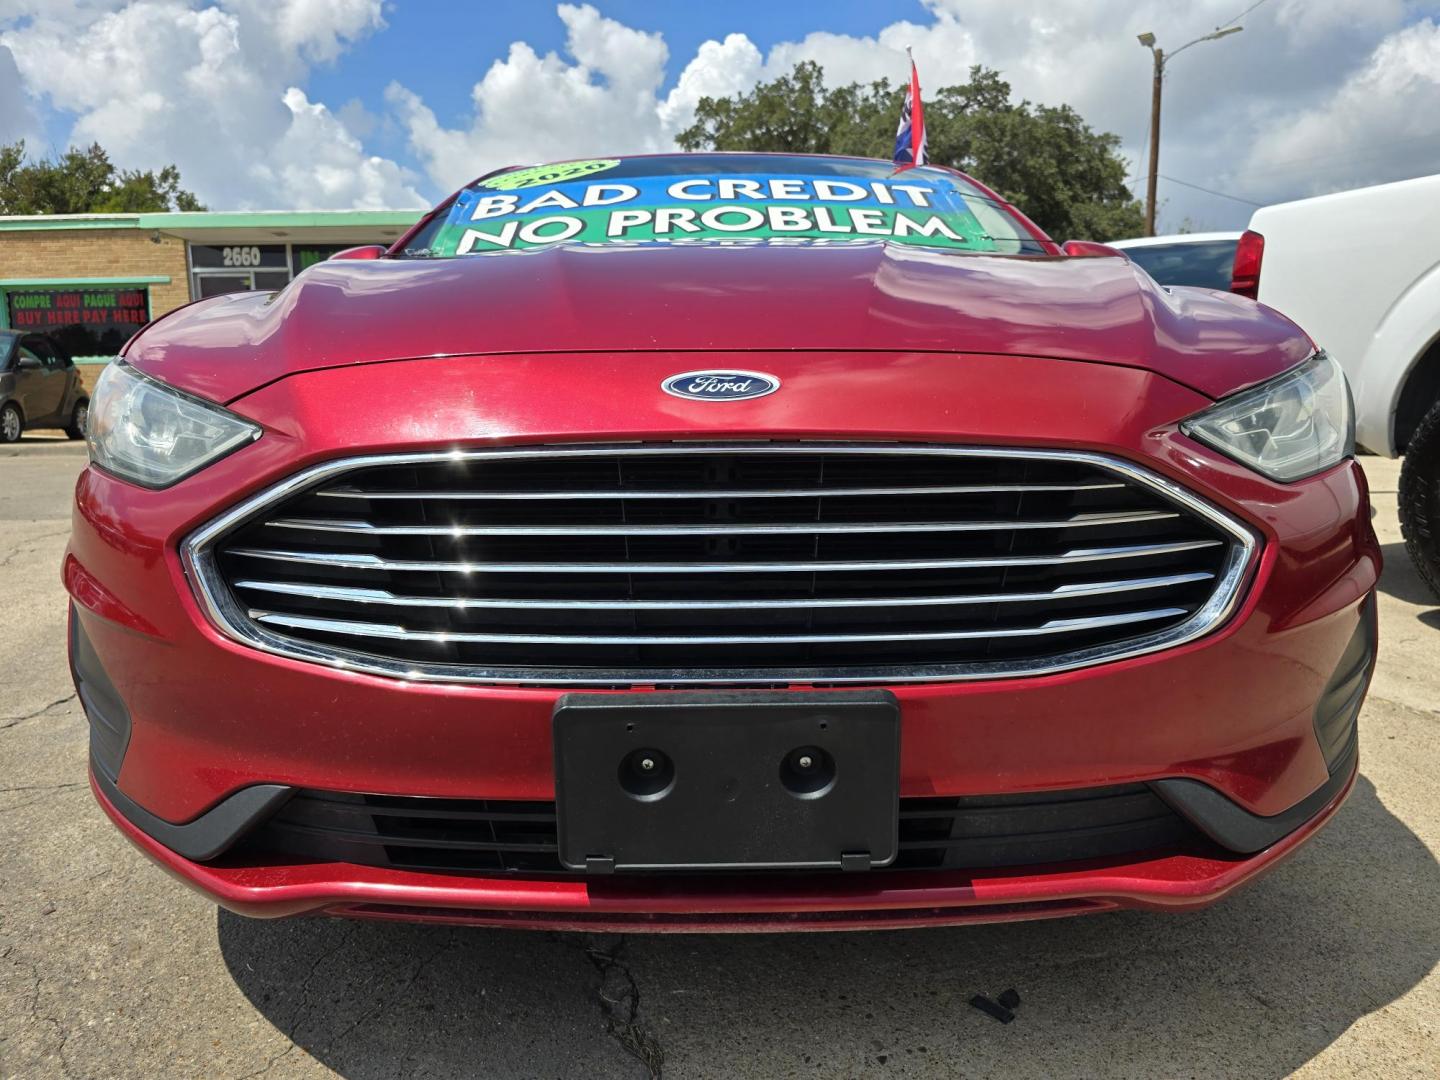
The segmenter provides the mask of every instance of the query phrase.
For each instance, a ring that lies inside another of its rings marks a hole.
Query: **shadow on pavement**
[[[1416,617],[1428,626],[1440,628],[1440,601],[1419,576],[1402,541],[1382,545],[1384,569],[1379,586],[1381,591],[1403,602],[1428,608]]]
[[[738,936],[588,936],[324,920],[261,922],[220,912],[217,936],[235,982],[265,1018],[321,1063],[354,1080],[403,1076],[647,1076],[645,1061],[662,1059],[668,1076],[1169,1075],[1285,1075],[1311,1059],[1361,1017],[1382,1008],[1414,987],[1440,959],[1440,867],[1425,845],[1383,805],[1363,776],[1347,805],[1322,834],[1262,880],[1208,911],[1181,916],[1131,912],[1055,921],[907,932]],[[1012,986],[1023,996],[1015,1022],[1004,1027],[966,1004],[975,992],[997,995]]]

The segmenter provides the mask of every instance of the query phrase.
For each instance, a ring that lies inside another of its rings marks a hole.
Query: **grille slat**
[[[1024,674],[1081,666],[1189,640],[1215,625],[1232,608],[1257,545],[1250,532],[1184,490],[1119,460],[1079,452],[853,444],[696,444],[569,447],[393,455],[319,465],[201,530],[184,549],[213,616],[233,636],[281,654],[404,677],[480,682],[626,684],[886,682]]]
[[[301,790],[234,853],[243,859],[249,851],[267,859],[278,853],[315,860],[448,871],[568,877],[581,876],[559,864],[554,803],[383,796]],[[1117,857],[1132,859],[1143,852],[1204,848],[1205,840],[1143,783],[1110,787],[1012,795],[909,798],[900,799],[898,860],[884,870],[958,870]],[[746,876],[783,874],[787,871],[749,871]]]
[[[537,600],[451,596],[400,596],[389,591],[303,583],[241,579],[233,583],[236,589],[324,599],[356,604],[398,607],[447,609],[580,610],[633,610],[661,611],[710,610],[782,610],[915,607],[920,606],[966,606],[1070,600],[1210,581],[1216,576],[1209,570],[1156,577],[1059,586],[1049,591],[952,595],[783,599],[683,600]]]
[[[302,520],[279,519],[266,522],[266,527],[328,533],[350,533],[377,536],[429,536],[454,538],[496,536],[631,536],[844,534],[857,533],[923,533],[976,532],[1099,527],[1174,519],[1180,516],[1176,511],[1140,511],[1131,513],[1099,514],[1060,520],[1027,521],[905,522],[883,523],[864,522],[760,524],[653,525],[641,524],[564,526],[382,525],[366,521],[306,519]]]
[[[776,635],[764,634],[711,636],[696,634],[673,636],[582,635],[566,634],[487,634],[458,631],[416,631],[401,626],[304,617],[251,609],[250,617],[263,624],[349,636],[398,640],[468,643],[558,645],[680,645],[713,646],[743,644],[845,643],[987,639],[993,637],[1020,637],[1070,633],[1173,618],[1187,613],[1185,608],[1168,608],[1070,620],[1051,620],[1039,626],[889,633]]]
[[[479,850],[502,852],[551,852],[556,850],[554,842],[512,842],[489,839],[468,839],[442,835],[436,829],[436,835],[411,835],[391,833],[382,834],[354,829],[347,829],[331,825],[311,825],[278,820],[270,828],[299,836],[310,836],[352,844],[407,846],[456,851]]]
[[[916,495],[1041,493],[1099,491],[1123,488],[1123,483],[1097,482],[1082,484],[1031,484],[934,486],[928,487],[808,488],[707,490],[704,494],[709,498],[790,498]],[[429,492],[369,490],[350,488],[325,489],[315,493],[322,497],[376,500],[505,501],[594,500],[623,498],[627,500],[688,499],[695,497],[693,492],[634,490],[618,488],[610,490],[583,490],[534,492],[453,490]]]
[[[366,553],[310,552],[279,549],[234,548],[231,554],[250,558],[398,572],[414,572],[536,574],[567,573],[665,574],[678,573],[806,573],[840,571],[875,571],[1044,566],[1172,554],[1224,546],[1219,539],[1172,543],[1075,549],[1052,555],[989,556],[948,559],[871,560],[815,560],[807,562],[586,562],[564,563],[532,561],[515,563],[477,560],[397,560]]]

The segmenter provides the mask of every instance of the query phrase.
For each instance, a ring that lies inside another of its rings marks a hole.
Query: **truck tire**
[[[1419,424],[1408,443],[1400,477],[1398,498],[1401,527],[1407,550],[1422,580],[1440,599],[1440,402],[1436,402]]]

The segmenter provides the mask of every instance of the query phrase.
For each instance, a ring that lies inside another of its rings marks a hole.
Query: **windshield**
[[[401,256],[416,258],[450,257],[538,248],[558,244],[613,246],[665,244],[827,244],[883,241],[944,250],[1006,254],[1042,254],[1043,246],[1010,214],[979,189],[954,173],[929,167],[895,169],[887,163],[858,159],[833,159],[785,155],[701,154],[586,160],[505,171],[472,184],[407,242]]]

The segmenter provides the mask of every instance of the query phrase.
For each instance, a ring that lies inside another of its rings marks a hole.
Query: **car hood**
[[[228,401],[292,373],[338,366],[447,355],[651,351],[735,353],[754,350],[883,351],[1029,355],[1149,369],[1215,398],[1303,361],[1312,346],[1302,332],[1273,310],[1227,294],[1191,289],[1164,290],[1123,257],[1019,257],[948,253],[880,243],[825,246],[731,246],[561,247],[438,260],[333,261],[313,266],[278,294],[236,294],[190,305],[157,321],[133,340],[126,354],[139,368],[178,387],[216,401]]]

